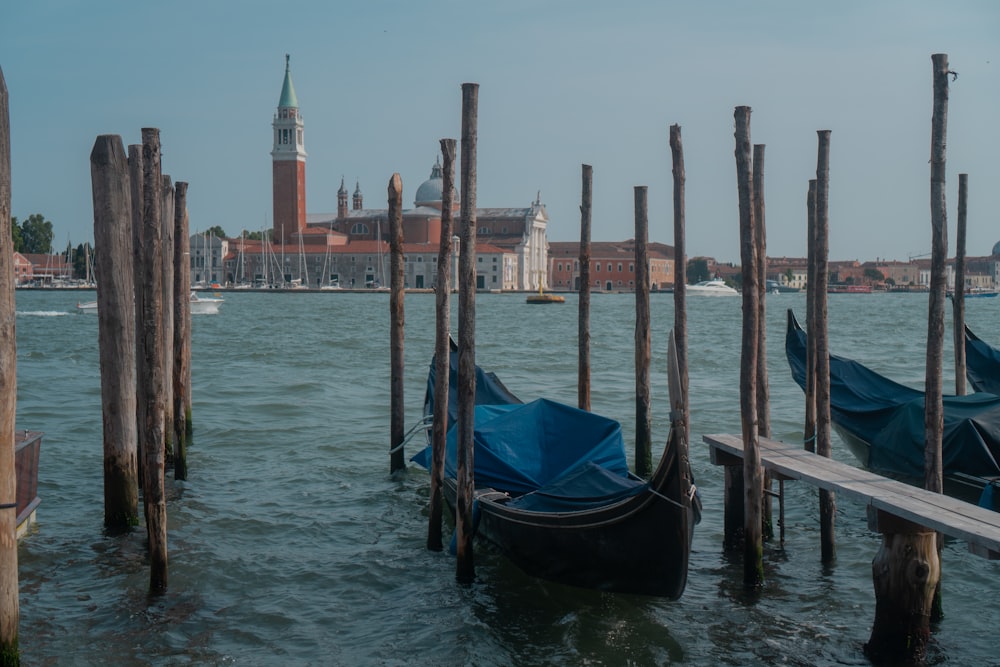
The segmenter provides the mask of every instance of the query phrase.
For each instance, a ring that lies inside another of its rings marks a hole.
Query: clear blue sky
[[[406,206],[431,169],[442,137],[460,138],[461,83],[479,82],[478,204],[483,207],[528,206],[539,190],[550,217],[549,240],[578,240],[582,162],[594,167],[593,239],[616,240],[633,236],[633,186],[648,185],[651,240],[673,242],[669,125],[682,126],[687,176],[687,252],[740,261],[732,112],[737,105],[752,106],[751,139],[765,145],[768,251],[771,256],[805,256],[805,189],[816,168],[816,130],[831,129],[830,259],[904,259],[930,250],[929,157],[932,96],[931,53],[947,53],[958,78],[950,87],[947,165],[949,253],[954,252],[958,173],[970,174],[968,254],[985,256],[1000,237],[1000,6],[996,0],[894,1],[615,2],[584,0],[474,2],[463,0],[222,1],[34,0],[6,3],[0,15],[0,59],[10,95],[14,216],[40,213],[53,222],[58,248],[93,238],[89,153],[98,134],[120,134],[125,144],[140,143],[142,126],[161,129],[164,173],[189,184],[189,210],[194,231],[218,224],[231,235],[271,225],[271,124],[280,93],[286,52],[305,124],[308,211],[335,212],[339,180],[360,181],[367,207],[385,207],[386,186],[394,171],[402,175]]]

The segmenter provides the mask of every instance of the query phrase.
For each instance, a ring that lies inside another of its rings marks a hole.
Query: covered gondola
[[[994,347],[977,337],[966,325],[964,331],[966,362],[966,375],[971,385],[976,392],[985,392],[1000,395],[1000,350]]]
[[[629,473],[619,422],[544,398],[522,404],[495,376],[477,369],[474,438],[474,518],[476,535],[491,542],[527,574],[562,583],[601,590],[679,598],[685,588],[691,542],[699,502],[691,478],[683,424],[674,422],[659,464],[648,481]],[[453,510],[456,491],[457,432],[454,405],[457,380],[457,351],[451,350],[449,422],[445,462],[444,497]],[[434,365],[432,361],[425,401],[425,414],[433,414]],[[429,469],[431,462],[430,444],[412,459]]]
[[[921,483],[924,477],[925,409],[924,392],[898,383],[873,371],[856,361],[830,354],[830,404],[832,425],[862,464],[874,472]],[[962,396],[945,396],[942,444],[942,461],[947,491],[972,500],[980,498],[986,487],[1000,479],[1000,397],[985,392]],[[789,309],[785,345],[787,358],[794,379],[804,390],[806,372],[806,335]]]

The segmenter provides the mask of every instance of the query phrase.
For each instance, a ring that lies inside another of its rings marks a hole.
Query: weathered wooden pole
[[[817,284],[816,261],[816,179],[811,179],[808,186],[807,203],[807,280],[806,313],[807,352],[805,399],[805,414],[803,434],[805,450],[812,452],[816,452],[816,298]]]
[[[16,373],[15,303],[12,229],[11,224],[11,159],[8,91],[2,69],[0,67],[0,502],[3,506],[0,512],[0,665],[19,665],[18,633],[19,625],[19,606],[18,559],[16,533],[16,478],[15,455]]]
[[[757,416],[757,378],[759,319],[758,260],[756,253],[750,132],[750,106],[740,106],[735,109],[735,152],[737,171],[739,205],[743,316],[740,377],[740,401],[744,457],[743,475],[744,489],[744,587],[752,589],[762,587],[764,579],[762,557],[762,520],[761,507],[763,492],[763,474],[760,459]]]
[[[672,155],[674,258],[673,293],[674,313],[674,345],[676,349],[678,390],[685,398],[681,405],[684,411],[685,442],[690,443],[690,422],[689,405],[687,400],[689,384],[687,338],[686,287],[686,233],[685,210],[685,184],[686,180],[681,131],[679,124],[670,125],[669,140]]]
[[[402,217],[402,182],[398,173],[393,173],[388,185],[388,209],[390,244],[390,358],[391,362],[390,431],[390,444],[391,448],[390,473],[396,475],[405,471],[405,454],[403,448],[405,433],[404,374],[404,292],[405,286]]]
[[[101,260],[95,267],[97,290],[103,433],[105,528],[112,533],[123,532],[138,524],[137,426],[136,418],[135,319],[130,187],[127,159],[121,137],[117,135],[102,135],[97,137],[90,156],[91,166],[95,244],[102,249]]]
[[[133,255],[133,285],[135,320],[134,328],[135,334],[136,397],[137,449],[137,475],[140,488],[144,484],[145,423],[146,397],[146,383],[142,381],[146,377],[145,361],[143,349],[143,316],[144,308],[143,267],[144,263],[143,254],[144,242],[143,223],[144,197],[143,185],[144,171],[141,144],[128,145],[128,158],[131,210],[132,249]]]
[[[163,280],[163,344],[165,381],[164,390],[164,433],[166,461],[173,465],[175,440],[173,434],[174,428],[173,377],[174,331],[174,206],[175,193],[170,175],[162,175],[161,232],[163,236],[162,254]]]
[[[580,268],[578,331],[578,408],[589,411],[591,407],[591,371],[590,348],[591,344],[590,321],[591,290],[590,279],[592,197],[592,165],[582,164],[581,232],[579,264]]]
[[[144,474],[143,495],[148,537],[150,562],[150,594],[159,594],[166,591],[168,578],[167,537],[167,519],[164,487],[165,449],[164,424],[164,346],[162,313],[163,309],[162,194],[161,156],[159,130],[155,128],[142,128],[143,196],[142,335],[142,351],[144,374],[137,381],[144,385]]]
[[[816,350],[816,453],[829,458],[832,452],[831,441],[830,375],[827,315],[828,263],[829,246],[828,219],[830,130],[819,130],[818,136],[816,207],[816,290],[814,294],[814,306]],[[836,505],[834,491],[819,489],[821,536],[821,558],[824,563],[831,563],[835,558],[835,523]]]
[[[647,186],[634,186],[635,237],[635,291],[636,307],[635,330],[635,379],[636,411],[635,474],[646,479],[652,473],[652,460],[651,449],[652,435],[650,366],[651,360],[648,235]]]
[[[946,295],[947,227],[946,185],[946,145],[949,86],[948,54],[933,54],[932,59],[933,95],[930,196],[932,247],[926,363],[925,398],[925,488],[938,493],[943,493],[943,470],[942,447],[944,423],[943,391],[944,317]],[[932,598],[931,619],[936,620],[943,616],[939,582],[935,580],[935,592]],[[943,541],[942,536],[935,536],[936,554],[940,558]]]
[[[758,437],[769,438],[771,434],[769,418],[769,382],[767,366],[766,341],[767,321],[766,317],[767,267],[764,182],[765,145],[757,144],[753,146],[752,177],[754,222],[754,240],[758,277],[758,341],[756,395],[758,428]],[[773,537],[771,483],[770,473],[764,470],[762,480],[763,491],[762,502],[762,538],[768,540]]]
[[[959,176],[955,271],[955,283],[953,293],[953,340],[955,363],[955,395],[966,395],[966,360],[964,340],[965,314],[965,270],[968,175],[962,172]]]
[[[448,420],[448,411],[450,376],[450,281],[452,257],[454,186],[456,143],[454,139],[446,138],[440,140],[442,155],[442,196],[441,223],[436,284],[435,352],[434,356],[435,376],[432,430],[432,457],[427,548],[434,551],[442,551],[442,518],[443,510],[442,493]]]
[[[177,182],[175,189],[174,216],[174,288],[173,292],[174,304],[173,368],[172,373],[174,410],[173,433],[175,445],[174,460],[174,480],[187,480],[187,449],[193,437],[191,383],[191,328],[190,305],[190,248],[189,219],[186,204],[187,182]]]
[[[457,556],[456,577],[458,582],[468,584],[474,580],[474,569],[472,508],[474,485],[474,449],[475,358],[476,227],[476,206],[478,99],[478,84],[465,82],[462,86],[461,189],[459,287],[459,361],[457,393],[459,397],[458,424],[456,523],[457,541]]]

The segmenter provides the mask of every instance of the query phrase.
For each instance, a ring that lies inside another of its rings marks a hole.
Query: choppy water
[[[528,578],[503,559],[479,548],[475,585],[456,586],[451,556],[425,551],[427,482],[422,470],[414,467],[401,482],[388,478],[389,420],[388,296],[384,294],[229,294],[220,315],[194,318],[193,389],[195,435],[188,482],[169,482],[169,594],[149,600],[142,530],[125,537],[104,537],[97,319],[72,312],[79,295],[69,292],[18,292],[18,428],[42,430],[39,524],[19,546],[21,599],[20,644],[25,665],[623,665],[868,664],[862,652],[875,613],[870,564],[881,539],[867,530],[863,507],[839,498],[837,523],[838,563],[829,569],[820,565],[816,491],[804,485],[787,484],[787,544],[766,548],[766,590],[756,599],[742,592],[742,564],[722,553],[722,472],[709,463],[702,433],[738,432],[740,299],[690,299],[689,308],[693,464],[705,505],[704,519],[696,531],[687,591],[680,602],[579,590]],[[576,298],[570,295],[565,306],[527,306],[522,295],[482,295],[477,302],[477,360],[524,398],[543,396],[576,403]],[[829,304],[831,349],[909,384],[922,382],[928,298],[922,295],[835,295]],[[962,544],[947,544],[943,562],[945,619],[934,633],[931,664],[995,665],[1000,564],[969,555]],[[634,296],[601,294],[592,298],[593,410],[622,420],[628,444],[634,434]],[[775,295],[767,303],[773,434],[782,440],[801,440],[802,397],[783,360],[785,307],[804,317],[804,295]],[[411,295],[405,299],[408,420],[418,420],[426,370],[433,350],[433,295]],[[653,295],[654,442],[666,438],[665,340],[673,318],[671,295]],[[1000,344],[1000,303],[969,301],[966,321],[986,339]],[[837,441],[835,457],[853,461]]]

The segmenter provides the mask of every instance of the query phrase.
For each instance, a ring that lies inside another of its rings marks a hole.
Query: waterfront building
[[[635,291],[635,241],[631,239],[623,242],[591,242],[590,269],[591,290],[608,292],[623,291]],[[551,290],[556,291],[580,291],[580,242],[549,242],[549,271],[552,279]],[[674,247],[659,243],[652,242],[647,244],[649,259],[649,275],[650,289],[654,291],[672,289],[674,280]]]
[[[272,124],[273,222],[267,242],[244,239],[215,239],[198,234],[191,236],[191,284],[222,284],[285,287],[377,287],[387,285],[390,254],[388,208],[366,208],[359,182],[350,196],[342,178],[337,194],[336,213],[307,213],[305,191],[306,159],[303,118],[291,78],[290,61],[288,55],[278,105]],[[527,207],[476,208],[476,288],[503,291],[548,288],[547,214],[539,193]],[[434,287],[441,226],[443,177],[440,162],[435,160],[429,178],[418,187],[412,208],[402,211],[406,285],[412,288]],[[460,205],[457,194],[453,193],[453,218],[457,229]]]

